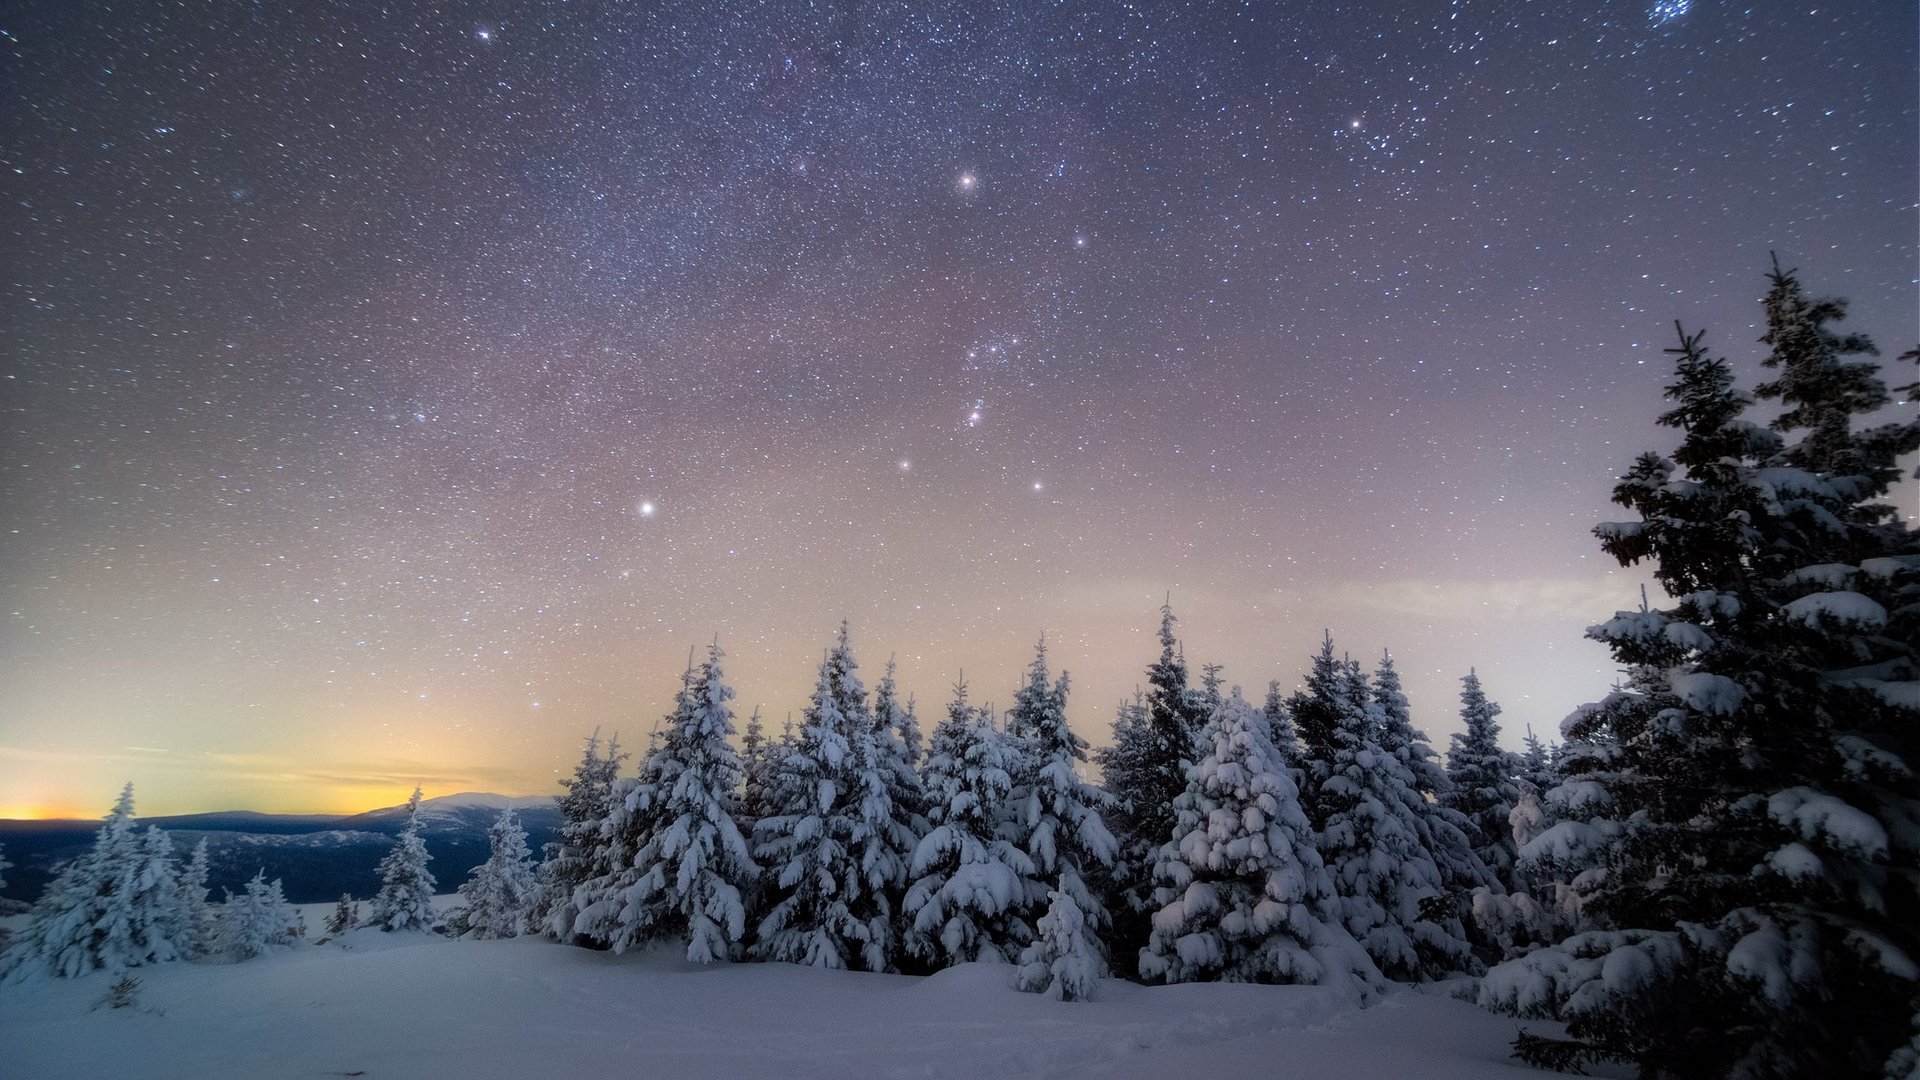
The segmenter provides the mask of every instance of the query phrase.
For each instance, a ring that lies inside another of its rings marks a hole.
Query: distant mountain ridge
[[[282,880],[289,901],[315,904],[349,894],[365,900],[379,887],[377,865],[406,823],[409,808],[403,804],[350,815],[273,814],[242,810],[137,818],[138,826],[156,825],[169,834],[183,859],[203,837],[209,842],[211,898],[220,900],[225,889],[237,889],[258,870]],[[510,796],[481,792],[461,792],[422,800],[421,827],[441,893],[456,889],[488,855],[487,831],[503,809],[513,807],[537,857],[543,844],[556,839],[563,818],[552,796]],[[15,866],[6,872],[7,885],[0,898],[32,902],[64,862],[86,850],[99,826],[98,820],[49,820],[41,821],[0,821],[0,843]]]

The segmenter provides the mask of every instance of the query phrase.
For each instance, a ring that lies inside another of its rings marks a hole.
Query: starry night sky
[[[1157,607],[1170,592],[1190,663],[1217,662],[1252,695],[1297,681],[1323,630],[1368,661],[1392,647],[1421,724],[1441,743],[1457,726],[1457,677],[1476,665],[1515,742],[1607,689],[1607,655],[1580,632],[1639,595],[1587,533],[1635,452],[1672,445],[1654,425],[1676,317],[1756,381],[1759,301],[1770,248],[1894,356],[1916,336],[1916,20],[1911,3],[1550,2],[690,4],[24,1],[0,13],[6,270],[0,426],[0,816],[101,812],[129,776],[147,814],[209,809],[346,810],[401,802],[409,788],[549,793],[595,725],[640,742],[666,709],[690,647],[720,636],[743,709],[799,713],[821,651],[845,616],[870,686],[891,653],[929,725],[963,667],[977,700],[1007,701],[1039,635],[1075,677],[1072,722],[1096,743],[1156,652]]]

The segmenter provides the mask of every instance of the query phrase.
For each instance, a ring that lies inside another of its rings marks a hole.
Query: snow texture
[[[843,1080],[856,1077],[914,1077],[926,1080],[1045,1077],[1061,1080],[1159,1080],[1180,1075],[1232,1080],[1271,1078],[1282,1061],[1288,1074],[1334,1080],[1418,1076],[1425,1080],[1554,1080],[1510,1060],[1514,1023],[1438,994],[1393,991],[1379,1007],[1357,1010],[1339,993],[1320,987],[1210,984],[1155,987],[1103,981],[1092,1001],[1058,1001],[1017,991],[1007,965],[967,965],[926,977],[823,971],[784,965],[691,966],[668,944],[624,954],[560,947],[536,937],[481,942],[356,930],[321,945],[303,944],[238,966],[167,965],[142,971],[139,1008],[90,1011],[106,979],[0,987],[0,1032],[6,1032],[6,1075],[47,1080],[204,1080],[209,1077],[403,1076],[415,1080],[525,1080],[536,1077],[665,1076],[679,1080]]]
[[[1887,625],[1888,613],[1885,607],[1865,595],[1850,591],[1833,591],[1808,594],[1786,604],[1781,611],[1791,621],[1817,629],[1878,628]]]

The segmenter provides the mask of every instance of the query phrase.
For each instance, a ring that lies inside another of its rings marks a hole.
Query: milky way
[[[690,646],[720,637],[741,695],[775,722],[802,705],[819,652],[845,617],[870,683],[890,654],[928,716],[964,668],[977,700],[1007,697],[1038,636],[1075,675],[1072,722],[1095,742],[1154,654],[1158,605],[1171,594],[1189,659],[1250,688],[1295,683],[1324,628],[1360,657],[1392,648],[1428,732],[1455,731],[1457,677],[1476,665],[1515,737],[1604,692],[1612,672],[1581,628],[1637,601],[1638,575],[1611,566],[1588,532],[1633,454],[1671,442],[1653,426],[1675,318],[1704,329],[1751,385],[1768,250],[1854,303],[1851,324],[1897,354],[1915,337],[1916,38],[1912,5],[1670,2],[673,4],[24,3],[3,13],[5,254],[0,815],[102,808],[131,776],[147,810],[357,808],[400,801],[409,786],[544,792],[596,725],[640,741],[666,707]]]

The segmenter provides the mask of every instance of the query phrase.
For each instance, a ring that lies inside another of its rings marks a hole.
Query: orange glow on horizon
[[[14,806],[0,805],[0,820],[29,821],[65,820],[97,818],[105,817],[103,812],[89,812],[77,806],[57,805],[31,806]]]

